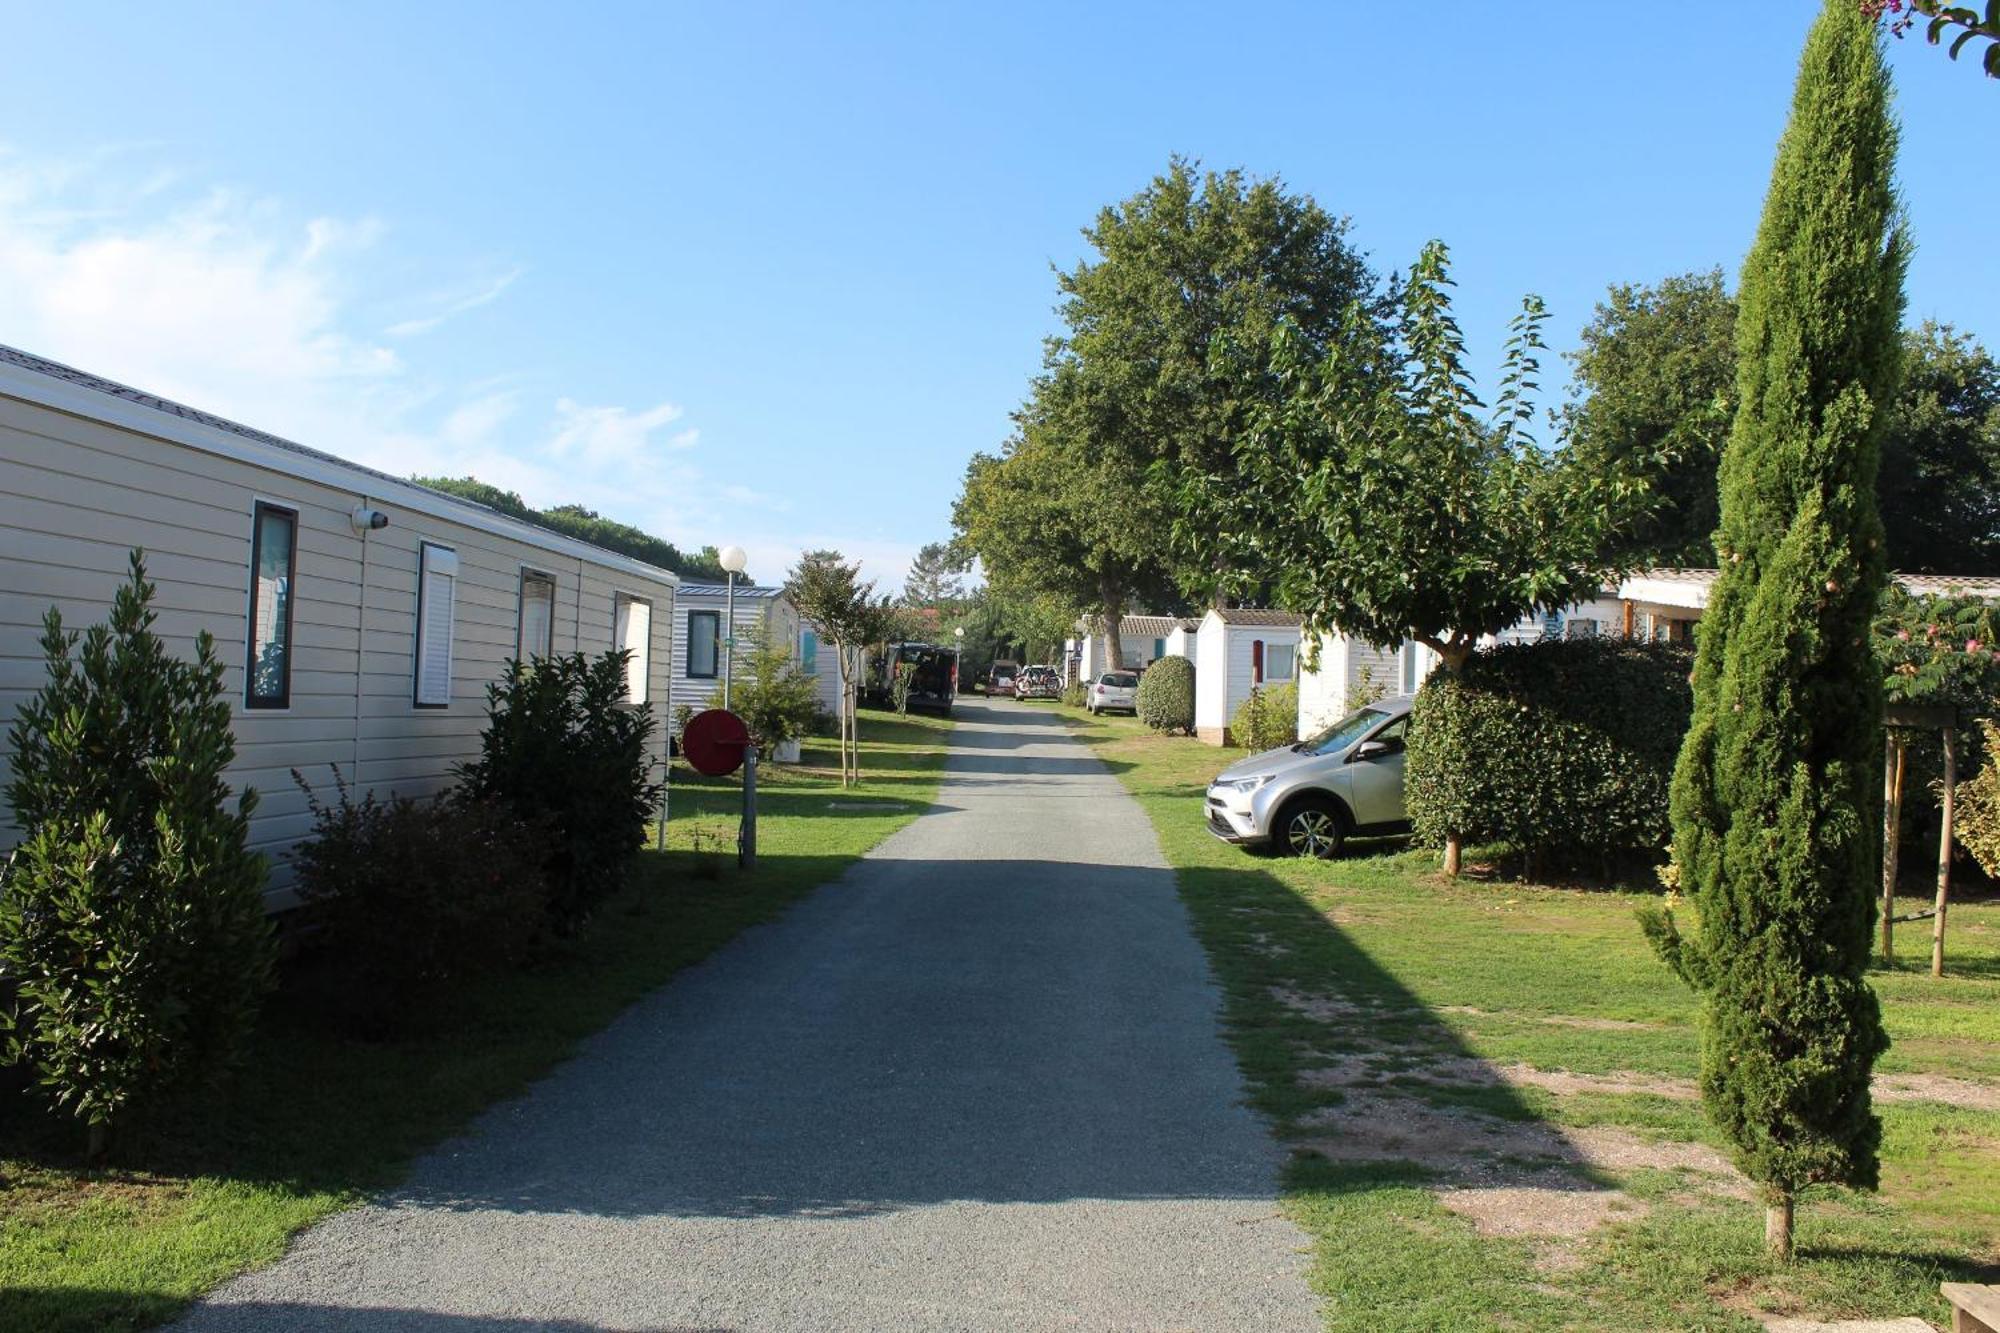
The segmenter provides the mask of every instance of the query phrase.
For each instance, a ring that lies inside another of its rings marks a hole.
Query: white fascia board
[[[1711,583],[1706,581],[1663,579],[1635,576],[1623,581],[1618,591],[1619,597],[1624,600],[1700,611],[1705,609]]]
[[[0,361],[0,394],[281,474],[386,503],[618,571],[679,587],[681,577],[665,569],[559,534],[469,502],[460,501],[414,483],[381,475],[338,460],[280,448],[115,395]]]

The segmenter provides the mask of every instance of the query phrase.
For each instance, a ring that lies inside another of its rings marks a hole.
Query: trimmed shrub
[[[522,960],[546,921],[545,838],[496,805],[442,796],[421,802],[397,796],[381,802],[371,793],[355,803],[343,776],[334,768],[336,800],[323,805],[295,769],[293,776],[306,795],[315,820],[313,835],[294,853],[303,918],[313,953],[336,988],[325,1008],[348,1026],[373,1037],[403,1028],[449,982],[497,971]]]
[[[1471,841],[1498,841],[1532,854],[1664,848],[1670,838],[1668,785],[1693,706],[1688,680],[1692,656],[1682,647],[1603,639],[1550,641],[1498,647],[1473,654],[1459,675],[1435,672],[1420,690],[1412,713],[1405,771],[1406,806],[1418,841],[1438,846],[1451,832]]]
[[[1253,751],[1272,750],[1297,742],[1298,694],[1296,684],[1255,687],[1230,721],[1230,736],[1234,744]]]
[[[0,874],[0,955],[17,986],[5,1026],[7,1059],[25,1064],[48,1104],[89,1124],[93,1149],[128,1108],[175,1083],[222,1071],[239,1056],[270,983],[275,946],[262,901],[267,862],[247,848],[247,827],[257,796],[246,788],[231,805],[224,772],[235,756],[230,707],[211,636],[198,635],[193,662],[176,659],[156,635],[142,555],[135,551],[108,620],[80,635],[65,630],[57,610],[47,612],[42,640],[48,680],[37,696],[23,704],[8,736],[14,770],[6,793],[25,837]]]
[[[627,652],[612,651],[593,660],[580,653],[510,664],[507,675],[488,686],[488,721],[479,758],[456,769],[465,799],[498,805],[519,822],[542,830],[549,841],[544,865],[550,918],[559,931],[574,931],[603,899],[620,887],[634,857],[644,843],[648,821],[657,805],[660,787],[648,780],[653,761],[647,750],[652,727],[652,707],[625,702]]]
[[[1169,656],[1154,662],[1141,677],[1136,704],[1139,717],[1152,730],[1168,733],[1193,734],[1195,709],[1194,668],[1192,662],[1183,657]]]
[[[1079,710],[1086,709],[1088,695],[1085,686],[1080,683],[1072,683],[1063,689],[1059,701],[1064,706]]]

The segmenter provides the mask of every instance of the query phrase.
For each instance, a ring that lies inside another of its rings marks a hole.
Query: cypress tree
[[[1808,1184],[1877,1185],[1880,1128],[1868,1094],[1872,1063],[1888,1044],[1866,976],[1880,827],[1881,680],[1868,633],[1886,572],[1875,497],[1879,442],[1897,386],[1905,243],[1892,177],[1897,137],[1877,29],[1851,0],[1829,0],[1808,39],[1758,234],[1743,271],[1737,343],[1739,407],[1721,465],[1720,574],[1697,632],[1694,717],[1677,763],[1671,797],[1676,856],[1700,926],[1683,937],[1664,913],[1646,923],[1661,953],[1702,995],[1702,1092],[1709,1114],[1732,1141],[1738,1166],[1763,1189],[1768,1248],[1789,1258],[1795,1197]]]

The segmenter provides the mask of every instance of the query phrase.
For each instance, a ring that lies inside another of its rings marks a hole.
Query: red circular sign
[[[681,749],[696,770],[709,776],[726,776],[742,765],[745,747],[749,744],[749,733],[743,720],[732,712],[722,709],[709,709],[696,715],[686,723],[681,738]]]

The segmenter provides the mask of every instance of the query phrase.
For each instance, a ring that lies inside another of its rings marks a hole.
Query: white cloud
[[[408,270],[406,257],[388,254],[393,231],[378,218],[310,214],[247,192],[189,184],[142,145],[47,161],[29,158],[0,146],[0,340],[397,474],[475,475],[539,505],[574,502],[655,532],[687,550],[735,541],[752,551],[754,573],[777,580],[805,548],[835,547],[862,559],[886,591],[899,584],[914,547],[831,534],[787,535],[787,499],[703,469],[703,435],[680,404],[650,395],[652,406],[598,405],[545,388],[556,368],[533,366],[459,382],[425,364],[419,333],[500,298],[525,270],[516,264],[457,291],[445,289],[379,333]]]
[[[500,298],[525,271],[516,267],[465,292],[435,297],[428,303],[437,307],[431,314],[404,320],[390,326],[386,331],[387,337],[406,338],[430,332],[451,318],[489,304]]]

